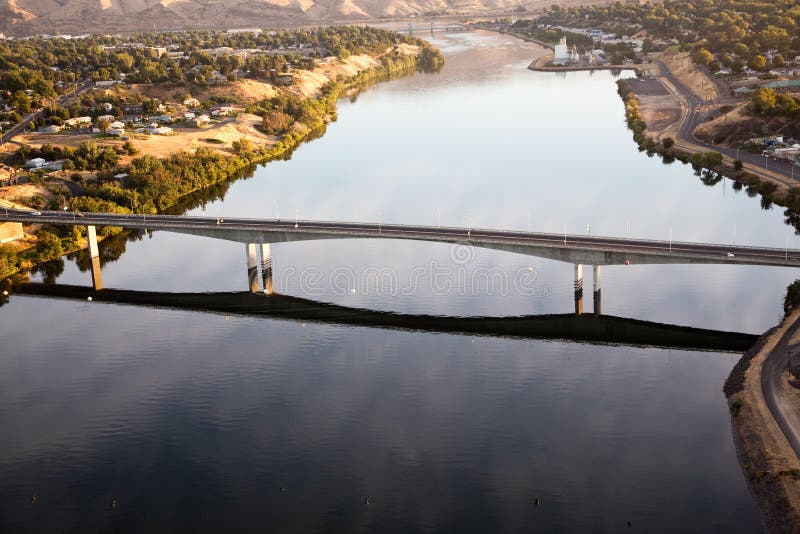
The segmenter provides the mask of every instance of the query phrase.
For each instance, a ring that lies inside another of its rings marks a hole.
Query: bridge
[[[800,249],[756,247],[581,235],[435,226],[348,222],[202,217],[187,216],[64,212],[59,211],[39,212],[8,209],[0,216],[5,221],[70,225],[86,225],[93,270],[97,259],[95,287],[103,286],[99,276],[99,255],[95,227],[104,226],[167,231],[246,243],[248,274],[251,291],[258,291],[257,244],[261,249],[261,267],[264,293],[272,294],[272,275],[270,243],[330,239],[396,239],[445,243],[511,252],[574,264],[575,276],[574,284],[576,313],[582,313],[583,280],[583,265],[593,265],[594,313],[600,314],[601,265],[657,264],[728,264],[800,267]]]
[[[432,19],[429,25],[422,25],[414,26],[412,22],[408,23],[407,28],[400,27],[394,30],[396,33],[408,33],[413,35],[414,32],[456,32],[471,31],[475,28],[471,26],[455,23],[437,25]]]

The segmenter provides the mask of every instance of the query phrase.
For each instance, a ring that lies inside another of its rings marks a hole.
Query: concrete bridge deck
[[[670,241],[468,228],[392,224],[293,220],[198,217],[163,215],[141,215],[62,212],[58,211],[38,212],[9,209],[0,213],[1,220],[26,223],[75,224],[157,230],[202,236],[245,243],[268,243],[328,239],[397,239],[447,243],[512,252],[576,264],[606,265],[639,264],[731,264],[800,267],[800,249],[756,247]]]

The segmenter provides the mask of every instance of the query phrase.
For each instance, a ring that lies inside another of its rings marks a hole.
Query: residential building
[[[27,169],[35,169],[44,167],[46,160],[43,158],[34,158],[25,162],[23,167]]]
[[[203,114],[194,118],[190,123],[191,124],[196,127],[204,127],[209,125],[211,118],[207,115]]]
[[[83,116],[79,117],[75,117],[70,119],[65,120],[65,126],[72,127],[87,125],[91,124],[91,117],[87,116]]]

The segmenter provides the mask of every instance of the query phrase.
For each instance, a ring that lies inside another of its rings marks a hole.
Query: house
[[[228,78],[217,70],[213,70],[211,75],[206,80],[208,84],[223,84],[228,82]]]
[[[40,133],[51,134],[58,133],[61,129],[61,127],[57,125],[47,125],[49,126],[45,126],[39,127],[37,131]]]
[[[21,223],[13,222],[0,223],[0,245],[23,238],[24,236],[23,228]]]
[[[152,123],[145,127],[135,129],[134,131],[137,133],[143,133],[153,135],[162,135],[167,134],[173,132],[173,128],[166,126],[160,126],[156,123]]]
[[[105,102],[98,105],[107,113],[111,112],[113,108],[113,105],[109,102]]]
[[[125,131],[124,128],[111,128],[107,129],[106,134],[112,136],[118,136],[120,137],[125,135]]]
[[[167,114],[162,114],[164,115],[152,116],[148,117],[148,120],[152,123],[167,123],[172,121],[172,117],[171,116]]]
[[[197,128],[204,127],[209,125],[211,118],[207,115],[203,114],[196,117],[189,123]]]
[[[123,122],[119,121],[115,121],[110,124],[110,128],[115,129],[123,129],[125,128],[125,124]]]
[[[116,120],[115,116],[111,115],[101,115],[97,117],[97,121],[108,120],[110,123],[115,121]]]
[[[111,87],[118,84],[123,83],[119,80],[99,80],[95,82],[95,86],[98,87],[104,88]]]
[[[141,104],[127,104],[122,106],[123,113],[126,115],[141,115],[144,111],[144,106]]]
[[[23,167],[27,169],[35,169],[44,167],[46,162],[44,158],[33,158],[33,159],[26,161]]]
[[[91,124],[91,117],[87,116],[83,116],[79,117],[75,117],[65,121],[65,126],[72,127],[87,125]]]
[[[195,118],[196,117],[195,113],[191,112],[187,112],[183,114],[183,116],[185,121],[189,121]]]
[[[200,107],[200,101],[195,98],[191,97],[189,98],[188,98],[183,101],[183,105],[187,107],[192,108]]]

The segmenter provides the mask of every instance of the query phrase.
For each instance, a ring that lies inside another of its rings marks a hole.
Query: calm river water
[[[688,532],[751,532],[761,528],[758,513],[736,459],[722,383],[739,355],[630,347],[394,331],[15,296],[0,311],[0,532],[117,531],[431,532],[612,531],[624,530]],[[611,73],[533,74],[525,68],[540,49],[501,35],[476,32],[433,36],[449,61],[441,74],[422,74],[381,84],[340,105],[339,119],[323,137],[298,148],[290,161],[272,163],[232,185],[224,199],[191,212],[221,215],[421,223],[581,233],[798,247],[778,210],[768,210],[724,182],[708,188],[685,165],[666,165],[635,150]],[[272,245],[276,289],[283,293],[374,309],[450,315],[520,315],[572,311],[572,266],[506,253],[410,242],[332,241]],[[634,266],[603,268],[604,313],[723,330],[760,332],[778,322],[784,289],[794,278],[788,269],[729,266]],[[120,260],[103,267],[106,287],[163,291],[239,291],[248,287],[242,244],[157,232],[129,245]],[[59,283],[90,284],[89,276],[68,260]],[[529,273],[523,288],[514,280],[517,273]]]

